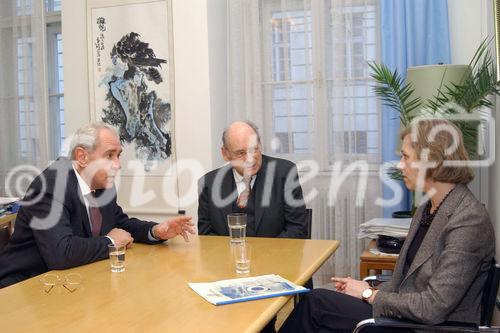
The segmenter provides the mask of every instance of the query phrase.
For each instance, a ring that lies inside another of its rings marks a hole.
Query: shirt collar
[[[237,184],[243,182],[243,176],[241,175],[233,168],[232,170],[235,181]],[[251,184],[252,186],[256,178],[256,175],[255,175],[251,177]]]
[[[91,193],[92,192],[89,186],[88,185],[80,175],[73,164],[72,166],[78,181],[79,187],[81,191],[83,196],[85,196]]]

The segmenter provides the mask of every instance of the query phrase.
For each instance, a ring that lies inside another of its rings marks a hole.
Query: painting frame
[[[169,135],[168,140],[162,136],[156,135],[166,142],[155,149],[152,143],[138,148],[138,144],[124,140],[123,127],[127,127],[127,135],[132,138],[136,130],[128,124],[116,127],[120,135],[120,139],[124,147],[123,164],[127,165],[129,161],[133,160],[133,154],[130,150],[135,149],[135,156],[140,155],[139,161],[144,164],[145,175],[151,177],[162,177],[170,173],[172,164],[176,162],[175,127],[175,89],[172,6],[171,0],[87,0],[87,45],[89,83],[90,117],[91,121],[103,121],[103,113],[106,109],[105,94],[110,94],[111,88],[107,87],[103,88],[102,79],[103,72],[109,68],[106,63],[110,64],[109,54],[123,39],[119,40],[105,37],[112,34],[122,36],[118,33],[111,31],[109,21],[115,14],[115,22],[114,29],[124,32],[137,32],[138,39],[146,45],[150,45],[151,53],[155,56],[154,60],[158,61],[164,59],[153,71],[159,72],[152,77],[161,76],[160,82],[157,86],[152,80],[142,79],[157,88],[154,96],[150,98],[153,104],[156,100],[164,101],[165,117],[164,122],[168,123]],[[138,17],[134,20],[125,19],[118,21],[119,17],[118,13],[137,13]],[[137,115],[142,109],[137,101],[135,128],[140,129],[144,126]],[[125,168],[122,172],[122,176],[127,177],[135,176],[136,172],[130,172]],[[98,30],[100,26],[96,20],[99,16],[104,22],[104,33]],[[144,37],[144,41],[140,40],[143,36],[149,34],[150,39]],[[125,115],[125,119],[134,119],[130,115]],[[148,75],[140,74],[144,77],[152,78]],[[157,106],[151,109],[161,109]],[[168,135],[161,131],[157,133]],[[144,17],[148,12],[150,16]],[[148,119],[156,119],[152,116]],[[153,129],[160,127],[155,125]]]
[[[500,0],[494,0],[493,2],[494,18],[494,22],[495,44],[495,48],[496,58],[495,56],[496,64],[496,79],[497,83],[500,83]]]

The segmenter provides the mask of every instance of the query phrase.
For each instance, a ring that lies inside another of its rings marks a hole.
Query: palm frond
[[[455,103],[468,113],[472,112],[479,107],[492,107],[493,105],[489,98],[492,95],[499,95],[500,92],[496,84],[496,71],[493,58],[488,48],[489,44],[491,40],[485,39],[478,48],[469,64],[471,70],[466,75],[462,83],[447,85],[442,90],[438,90],[434,100],[428,101],[428,105],[433,109],[436,110],[450,104]],[[462,110],[454,110],[455,114]]]
[[[392,166],[388,168],[387,173],[387,174],[391,179],[398,180],[402,181],[403,179],[402,171],[395,166]]]
[[[379,64],[372,62],[367,64],[372,70],[371,77],[376,81],[377,85],[373,88],[376,95],[381,99],[383,104],[398,112],[400,117],[401,122],[405,127],[412,121],[412,112],[421,106],[420,98],[411,98],[414,91],[410,84],[405,84],[403,79],[396,69],[393,73],[385,64]]]
[[[411,84],[406,83],[396,70],[392,72],[386,65],[372,62],[368,64],[372,71],[371,77],[376,81],[377,85],[373,88],[376,95],[381,99],[383,104],[398,112],[403,126],[408,126],[414,117],[419,113],[444,116],[462,113],[472,113],[481,107],[491,108],[493,104],[489,98],[493,95],[500,95],[496,80],[496,67],[489,46],[493,38],[483,40],[469,63],[471,70],[467,73],[461,83],[451,83],[438,90],[433,98],[423,101],[418,97],[413,97],[414,90]],[[463,133],[464,143],[471,159],[477,159],[478,126],[480,121],[472,121],[453,121]],[[400,171],[395,167],[388,170],[388,175],[394,179],[402,180]]]

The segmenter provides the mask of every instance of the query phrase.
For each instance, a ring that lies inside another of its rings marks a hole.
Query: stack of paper
[[[8,213],[11,211],[12,211],[11,207],[13,203],[20,200],[20,198],[16,197],[0,197],[0,215],[3,215],[4,213]]]
[[[0,205],[2,206],[10,204],[20,200],[20,198],[16,197],[0,197]]]
[[[217,281],[209,283],[189,283],[189,286],[197,293],[212,304],[219,305],[234,303],[272,297],[302,293],[310,290],[295,284],[277,275],[265,275],[259,276],[226,280]]]
[[[376,218],[371,220],[360,225],[360,230],[358,236],[359,239],[364,238],[370,238],[374,239],[378,238],[378,235],[382,235],[400,238],[403,238],[407,236],[411,221],[411,218]]]

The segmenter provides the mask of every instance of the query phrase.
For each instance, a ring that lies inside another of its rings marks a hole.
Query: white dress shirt
[[[232,170],[238,193],[238,197],[245,189],[245,184],[243,180],[243,176],[241,175],[233,168]],[[256,179],[256,175],[255,175],[251,177],[250,188],[251,190],[251,187],[252,189]]]

